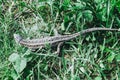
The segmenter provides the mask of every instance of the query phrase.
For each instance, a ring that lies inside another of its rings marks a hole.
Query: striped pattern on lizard
[[[105,28],[88,28],[90,29],[83,30],[79,32],[73,34],[65,35],[59,35],[57,31],[55,29],[55,36],[51,36],[37,39],[33,39],[27,40],[29,39],[24,39],[18,34],[14,34],[14,38],[17,43],[19,43],[19,44],[32,49],[37,49],[42,47],[42,48],[46,46],[46,44],[49,44],[50,46],[54,46],[58,45],[57,50],[58,54],[60,50],[60,47],[63,43],[64,42],[75,38],[79,36],[81,36],[87,33],[95,31],[119,31],[119,29],[115,29]]]

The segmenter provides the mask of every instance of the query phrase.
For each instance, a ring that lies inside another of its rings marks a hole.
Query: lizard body
[[[47,37],[42,38],[38,39],[29,39],[31,40],[24,39],[18,34],[14,34],[14,37],[15,41],[21,45],[28,47],[28,48],[37,49],[41,47],[45,47],[47,45],[45,44],[50,44],[51,46],[55,46],[62,42],[64,42],[72,39],[78,37],[76,36],[81,36],[86,33],[96,31],[119,31],[119,29],[115,29],[105,28],[92,28],[84,30],[83,30],[77,33],[66,35],[58,35]]]

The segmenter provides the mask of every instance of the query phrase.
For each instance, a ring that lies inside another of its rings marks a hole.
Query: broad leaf
[[[16,53],[14,53],[10,55],[8,59],[10,62],[14,62],[21,57]]]

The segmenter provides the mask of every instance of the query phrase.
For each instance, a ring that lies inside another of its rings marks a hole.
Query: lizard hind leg
[[[59,57],[63,55],[60,53],[61,49],[61,45],[62,46],[64,42],[60,42],[57,47],[57,49],[56,53],[57,53]]]
[[[58,29],[54,29],[54,35],[56,36],[60,36],[60,35],[57,30]]]

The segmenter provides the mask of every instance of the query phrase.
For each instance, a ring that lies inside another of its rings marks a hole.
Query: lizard
[[[53,46],[57,46],[57,53],[61,52],[60,51],[60,47],[63,43],[64,42],[75,38],[79,36],[81,36],[87,33],[95,31],[119,31],[119,29],[104,28],[101,28],[97,27],[95,28],[91,28],[84,30],[81,31],[73,34],[64,35],[60,35],[57,31],[58,30],[54,30],[55,35],[53,36],[48,36],[43,38],[33,39],[27,40],[29,39],[24,39],[18,34],[14,34],[14,38],[17,43],[19,43],[19,44],[32,49],[34,49],[32,50],[46,47],[46,44],[48,44],[52,47]]]

